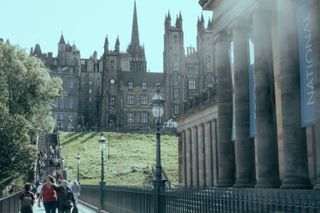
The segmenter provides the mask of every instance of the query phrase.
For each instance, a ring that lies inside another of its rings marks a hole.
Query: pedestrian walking
[[[78,204],[78,199],[80,195],[81,189],[80,184],[76,181],[78,180],[73,180],[75,181],[72,181],[71,189],[73,193],[76,204]]]
[[[73,206],[76,210],[77,208],[74,197],[72,191],[68,186],[68,184],[66,180],[61,180],[60,185],[56,190],[57,190],[58,198],[57,203],[58,209],[58,213],[70,213]]]
[[[54,186],[54,179],[52,176],[48,176],[46,177],[46,181],[43,185],[40,193],[40,197],[38,203],[38,205],[40,205],[40,201],[42,197],[43,204],[46,212],[47,213],[55,213],[56,211],[56,205],[57,199],[56,186]]]
[[[26,183],[24,187],[25,190],[22,193],[19,197],[20,203],[20,213],[33,213],[33,206],[35,198],[33,193],[32,192],[32,184],[30,183]]]
[[[38,200],[38,207],[41,207],[40,203],[42,200],[40,196],[41,191],[43,184],[41,183],[39,183],[39,186],[37,188],[36,197]]]

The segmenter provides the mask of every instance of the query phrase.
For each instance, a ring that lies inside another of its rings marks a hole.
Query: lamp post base
[[[165,201],[165,197],[161,195],[164,191],[165,189],[165,184],[166,180],[154,180],[153,185],[154,183],[154,213],[165,213],[165,205],[166,207]]]
[[[103,190],[105,183],[104,181],[100,181],[99,183],[100,187],[100,202],[98,210],[98,212],[103,212],[103,202],[104,198],[103,194],[104,196]]]

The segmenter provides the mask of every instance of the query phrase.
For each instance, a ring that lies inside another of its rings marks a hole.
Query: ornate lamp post
[[[77,166],[77,181],[79,184],[79,172],[80,158],[80,154],[78,153],[76,158]]]
[[[61,174],[65,180],[64,171],[65,171],[64,164],[64,159],[65,158],[61,157]]]
[[[151,101],[151,102],[153,106],[152,111],[153,116],[155,117],[156,127],[157,131],[156,132],[156,165],[154,181],[154,213],[164,213],[165,211],[165,207],[162,202],[161,204],[161,199],[160,192],[164,190],[165,184],[165,180],[162,180],[162,173],[161,160],[160,139],[160,133],[161,117],[163,116],[164,112],[163,106],[165,101],[164,102],[164,98],[160,95],[160,89],[161,88],[157,87],[156,92]]]
[[[99,143],[101,154],[101,168],[100,185],[100,200],[99,213],[103,208],[103,188],[105,183],[104,180],[104,151],[105,147],[106,139],[103,135],[102,131],[101,134],[101,135],[99,139]]]

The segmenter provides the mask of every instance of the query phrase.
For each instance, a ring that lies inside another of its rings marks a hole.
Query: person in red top
[[[46,213],[55,213],[56,211],[57,195],[56,190],[56,186],[53,185],[54,181],[54,178],[50,175],[46,177],[46,181],[44,185],[43,185],[40,193],[40,197],[42,197],[43,203]],[[40,203],[40,198],[39,201]]]
[[[19,196],[20,204],[20,213],[33,213],[33,206],[35,198],[33,193],[32,192],[32,185],[30,183],[26,183],[24,189],[25,187],[25,191]]]

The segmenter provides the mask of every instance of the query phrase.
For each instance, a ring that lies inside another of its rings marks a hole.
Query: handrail
[[[312,190],[296,190],[274,189],[244,188],[207,188],[203,189],[189,188],[173,188],[164,190],[160,194],[163,204],[166,208],[167,212],[179,212],[183,213],[198,212],[215,212],[219,213],[226,212],[238,212],[240,213],[257,212],[320,212],[320,191]],[[144,213],[148,213],[153,212],[154,193],[152,188],[147,187],[112,186],[108,185],[103,188],[103,197],[104,209],[109,212]],[[98,189],[99,185],[82,185],[80,199],[95,206],[99,206],[99,193],[96,193]]]
[[[11,179],[13,178],[11,177],[7,177],[9,178],[5,178],[5,179],[0,181],[0,185],[3,185],[1,184],[5,183]]]

